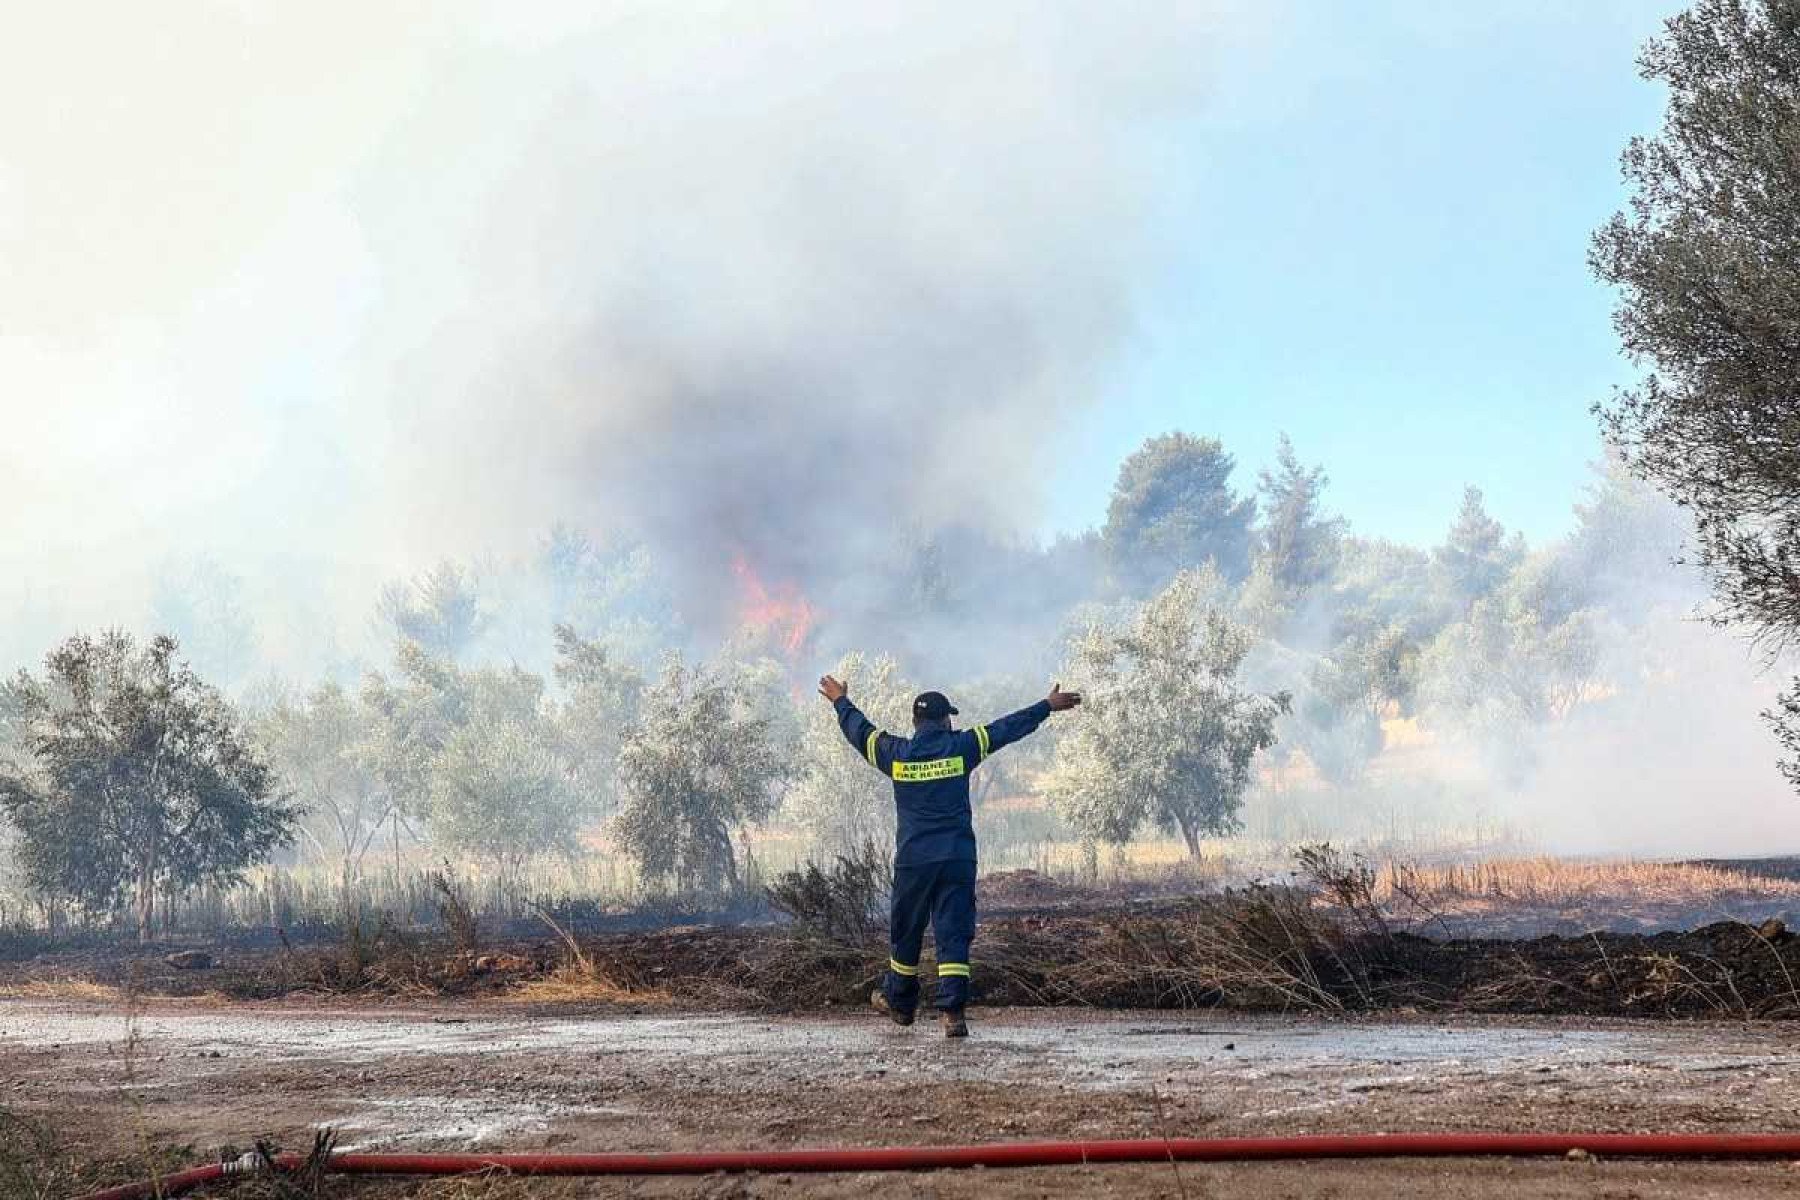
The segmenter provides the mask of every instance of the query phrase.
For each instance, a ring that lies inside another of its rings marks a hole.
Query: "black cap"
[[[959,712],[942,692],[929,691],[920,694],[915,698],[912,709],[915,720],[942,720]]]

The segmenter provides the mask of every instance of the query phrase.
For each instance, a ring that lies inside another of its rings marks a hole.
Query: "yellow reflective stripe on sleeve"
[[[879,769],[877,745],[880,734],[878,730],[871,730],[865,744],[865,755],[870,765]]]
[[[938,977],[957,977],[968,978],[970,974],[970,968],[968,963],[940,963],[938,967]]]
[[[918,975],[918,967],[914,965],[910,966],[890,958],[890,968],[895,974],[907,977],[913,977]]]
[[[924,782],[959,777],[966,774],[965,761],[961,755],[950,758],[920,762],[909,762],[895,761],[892,765],[892,778],[898,782]]]
[[[985,725],[975,727],[974,732],[980,747],[981,758],[985,759],[991,752],[991,745],[989,732]]]

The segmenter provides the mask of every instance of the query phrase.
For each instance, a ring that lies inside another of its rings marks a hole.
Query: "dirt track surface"
[[[0,1000],[0,1105],[47,1121],[97,1155],[125,1153],[139,1136],[206,1149],[263,1135],[300,1149],[318,1124],[336,1127],[345,1146],[388,1149],[647,1150],[1436,1129],[1800,1130],[1800,1044],[1787,1026],[1703,1023],[1435,1022],[1339,1023],[1230,1016],[994,1010],[972,1012],[973,1039],[947,1043],[932,1024],[901,1031],[860,1013],[817,1017],[530,1012],[499,1004],[389,1010],[151,1004],[137,1018],[134,1044],[123,1012],[100,1006]],[[1790,1165],[1475,1161],[1378,1163],[1112,1168],[697,1180],[538,1181],[520,1195],[1028,1196],[1072,1193],[1187,1196],[1463,1194],[1660,1196],[1789,1194],[1800,1176]],[[420,1185],[390,1183],[345,1194],[407,1195]]]

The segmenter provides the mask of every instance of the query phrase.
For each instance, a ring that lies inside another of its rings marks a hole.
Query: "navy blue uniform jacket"
[[[872,766],[893,780],[897,817],[896,867],[951,861],[975,861],[977,856],[970,804],[969,775],[995,751],[1034,732],[1052,711],[1046,700],[992,722],[967,729],[923,728],[908,739],[880,731],[847,698],[839,698],[834,705],[845,738]]]

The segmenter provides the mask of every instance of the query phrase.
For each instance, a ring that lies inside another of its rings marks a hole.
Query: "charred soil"
[[[995,916],[982,921],[977,942],[976,1002],[983,1005],[1352,1013],[1399,1011],[1650,1017],[1788,1018],[1800,1015],[1800,940],[1780,922],[1718,922],[1691,930],[1641,934],[1606,932],[1524,939],[1430,939],[1288,889],[1262,887],[1210,897]],[[817,936],[801,924],[681,927],[592,937],[516,939],[468,949],[431,934],[381,931],[322,944],[209,948],[199,968],[170,948],[91,947],[48,952],[0,965],[0,993],[18,996],[84,995],[210,996],[233,1001],[319,996],[372,999],[491,998],[791,1011],[862,1005],[885,964],[885,946],[873,927],[858,941]]]

